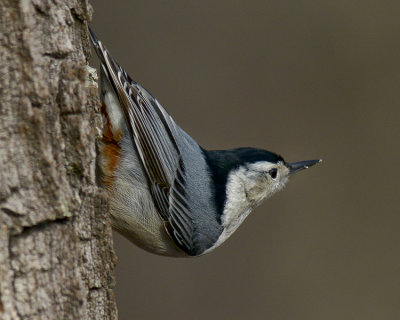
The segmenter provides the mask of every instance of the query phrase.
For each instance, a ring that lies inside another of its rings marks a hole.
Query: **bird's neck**
[[[239,169],[232,171],[228,176],[226,187],[226,199],[224,209],[221,216],[221,223],[223,227],[223,231],[212,248],[213,250],[229,238],[245,219],[256,205],[254,202],[249,201],[245,190],[245,186],[243,183],[243,174],[241,171],[245,169]]]

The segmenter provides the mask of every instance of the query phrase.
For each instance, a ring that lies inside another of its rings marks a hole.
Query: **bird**
[[[103,135],[99,144],[98,166],[101,183],[110,193],[110,212],[112,227],[142,249],[158,255],[174,257],[188,257],[201,256],[212,251],[226,241],[242,223],[251,211],[272,195],[283,188],[293,174],[319,163],[322,159],[288,163],[279,155],[273,152],[257,148],[245,147],[228,150],[206,150],[176,124],[174,120],[158,101],[144,88],[132,79],[118,63],[89,27],[89,37],[100,62],[100,96],[102,104],[101,109],[104,121]]]

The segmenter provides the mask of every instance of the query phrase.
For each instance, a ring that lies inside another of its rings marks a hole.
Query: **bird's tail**
[[[101,62],[105,64],[106,62],[105,58],[105,54],[107,51],[103,46],[101,42],[96,36],[90,27],[88,25],[89,36],[96,53],[96,54],[101,61]]]

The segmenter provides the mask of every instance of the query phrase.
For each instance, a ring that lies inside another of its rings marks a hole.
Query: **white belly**
[[[139,171],[136,180],[134,175],[127,177],[117,173],[112,188],[110,191],[111,197],[110,201],[111,209],[112,227],[122,234],[134,243],[145,250],[156,254],[170,256],[188,256],[182,250],[178,248],[168,234],[164,226],[164,223],[157,212],[146,183],[143,184],[142,175]]]

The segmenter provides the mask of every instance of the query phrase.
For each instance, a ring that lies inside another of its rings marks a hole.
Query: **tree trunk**
[[[98,113],[97,87],[93,71],[86,65],[90,50],[85,23],[91,18],[91,9],[86,0],[0,0],[0,313],[4,319],[116,319],[116,309],[112,289],[115,260],[105,197],[96,187],[95,174],[95,139],[101,125],[101,118]]]

